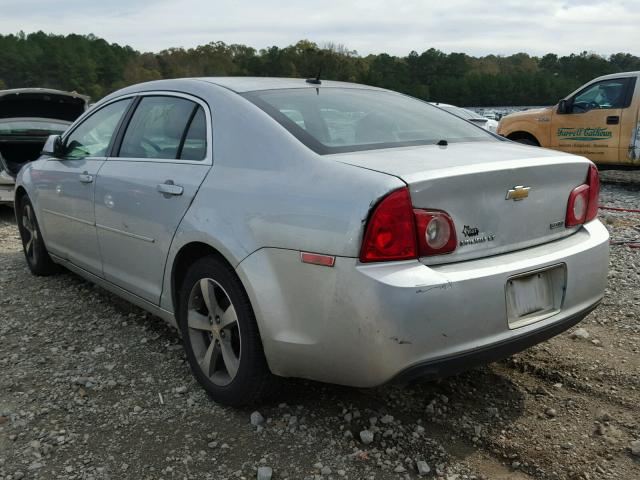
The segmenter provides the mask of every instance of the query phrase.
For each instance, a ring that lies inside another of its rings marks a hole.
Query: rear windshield
[[[282,125],[307,146],[318,153],[325,154],[404,146],[435,144],[442,140],[452,143],[493,140],[493,136],[480,128],[424,102],[404,95],[391,92],[362,89],[321,87],[312,88],[256,91],[244,95]]]

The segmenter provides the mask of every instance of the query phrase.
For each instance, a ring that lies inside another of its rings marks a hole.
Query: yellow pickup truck
[[[640,71],[607,75],[596,78],[581,87],[563,99],[555,106],[518,112],[502,118],[498,126],[497,133],[517,142],[560,150],[585,156],[600,165],[640,166],[640,86],[638,88]]]

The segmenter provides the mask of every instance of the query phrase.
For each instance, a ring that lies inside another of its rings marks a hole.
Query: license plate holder
[[[510,329],[518,328],[547,318],[559,312],[564,295],[566,274],[564,264],[521,274],[509,278],[505,287],[508,323]]]

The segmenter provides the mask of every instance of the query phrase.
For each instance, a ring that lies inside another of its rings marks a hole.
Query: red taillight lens
[[[451,252],[456,249],[457,242],[454,223],[450,216],[442,211],[433,211],[413,209],[408,188],[404,188],[393,192],[386,197],[377,205],[370,218],[365,233],[360,258],[361,262],[368,262],[415,259],[421,256],[437,255]]]
[[[587,177],[587,182],[573,189],[568,200],[565,227],[572,227],[580,225],[597,218],[599,195],[599,174],[596,165],[591,165]]]
[[[450,216],[446,213],[441,211],[428,211],[415,209],[414,214],[416,219],[420,256],[438,255],[452,252],[457,247],[457,240],[454,223]]]
[[[586,218],[586,222],[590,221],[596,218],[597,216],[599,205],[599,194],[600,190],[599,173],[597,168],[595,165],[591,165],[589,171],[587,182],[589,186],[589,199]]]
[[[369,220],[361,249],[360,260],[366,262],[413,259],[417,257],[416,233],[411,200],[408,189],[404,188],[393,192],[386,197],[378,204]]]

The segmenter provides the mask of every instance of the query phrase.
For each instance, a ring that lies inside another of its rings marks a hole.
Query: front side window
[[[206,151],[206,121],[201,107],[193,102],[182,98],[162,96],[143,97],[136,109],[126,130],[118,156],[132,158],[179,159],[184,148],[187,155],[205,158],[202,152]]]
[[[320,154],[336,153],[402,146],[435,144],[442,140],[449,142],[490,141],[495,139],[484,130],[422,101],[403,95],[391,92],[362,89],[324,87],[248,92],[245,96],[286,128],[308,147]]]
[[[124,99],[112,103],[100,109],[83,121],[66,139],[64,157],[69,158],[100,157],[105,156],[109,147],[111,140],[120,120],[130,103],[131,99]]]
[[[623,108],[625,102],[625,98],[627,83],[627,79],[613,79],[599,82],[589,86],[575,96],[572,105],[572,113],[581,113],[596,109],[612,109]]]

